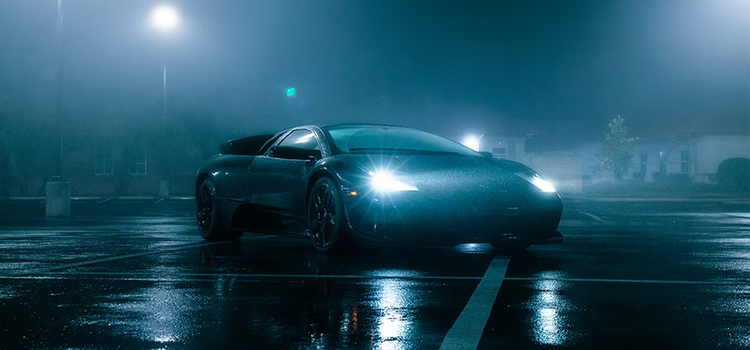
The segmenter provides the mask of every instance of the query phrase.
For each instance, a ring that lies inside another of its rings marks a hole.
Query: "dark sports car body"
[[[351,239],[414,244],[490,243],[501,248],[513,249],[535,244],[563,241],[557,229],[562,210],[562,203],[554,188],[531,169],[519,163],[491,158],[452,141],[416,129],[382,125],[338,125],[329,127],[301,126],[270,135],[260,135],[230,141],[221,145],[221,154],[212,157],[197,173],[196,190],[199,229],[206,240],[237,239],[246,231],[310,237],[317,250],[326,252],[338,249]]]

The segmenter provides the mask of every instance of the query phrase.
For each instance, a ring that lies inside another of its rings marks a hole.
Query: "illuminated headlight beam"
[[[536,176],[533,176],[530,182],[544,192],[556,192],[556,190],[552,184],[538,176],[539,175],[534,175]]]
[[[390,173],[383,171],[376,172],[369,172],[371,177],[370,184],[375,191],[380,192],[392,192],[415,191],[419,191],[416,187],[405,183],[398,180]]]
[[[527,172],[520,172],[516,173],[516,175],[529,182],[544,192],[557,192],[553,185],[549,182],[543,179],[537,174],[533,172],[529,171]]]

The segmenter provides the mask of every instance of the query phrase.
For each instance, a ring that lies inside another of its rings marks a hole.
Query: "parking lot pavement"
[[[745,203],[707,202],[615,202],[567,200],[560,231],[566,236],[565,244],[533,247],[510,256],[497,255],[489,245],[407,248],[359,245],[336,257],[319,254],[304,240],[247,233],[238,243],[212,243],[201,240],[194,227],[192,200],[74,200],[70,219],[43,219],[43,204],[27,200],[0,213],[0,315],[0,338],[6,348],[204,348],[221,346],[235,348],[482,348],[659,348],[690,349],[750,347],[750,215]]]

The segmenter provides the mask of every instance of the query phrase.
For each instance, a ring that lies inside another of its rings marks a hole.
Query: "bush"
[[[717,188],[722,191],[745,192],[750,192],[750,159],[746,158],[732,158],[724,160],[719,166],[716,177],[717,183]]]
[[[653,178],[655,187],[664,190],[672,191],[675,190],[687,189],[691,184],[691,180],[688,174],[668,174],[654,173]]]

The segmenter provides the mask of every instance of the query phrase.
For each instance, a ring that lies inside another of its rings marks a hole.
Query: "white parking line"
[[[510,259],[497,256],[492,261],[484,276],[456,321],[446,335],[441,345],[440,349],[476,349],[482,336],[487,321],[504,278]]]
[[[416,280],[482,280],[484,277],[474,276],[461,276],[419,275],[410,276],[398,275],[330,275],[300,274],[259,274],[237,273],[171,273],[167,276],[158,275],[152,272],[94,271],[56,271],[51,270],[33,275],[29,274],[13,275],[0,275],[0,279],[37,279],[47,277],[63,278],[79,276],[106,277],[107,280],[182,281],[198,277],[230,277],[243,279],[282,278],[298,279],[303,278],[338,279],[393,279]],[[739,285],[743,286],[750,285],[750,280],[718,281],[659,280],[623,279],[577,278],[554,278],[556,279],[529,277],[505,277],[503,281],[527,281],[531,282],[546,281],[577,282],[604,283],[666,284],[677,285],[707,285],[728,286]],[[179,249],[184,249],[197,246],[193,245]]]
[[[84,276],[119,277],[111,279],[124,280],[129,280],[138,279],[151,280],[155,279],[160,280],[183,280],[196,277],[228,277],[250,279],[268,278],[315,279],[392,279],[415,280],[481,280],[483,277],[473,276],[443,276],[417,275],[413,276],[395,275],[326,275],[304,274],[254,274],[232,273],[174,273],[167,276],[157,275],[151,272],[93,271],[51,271],[44,274],[47,276]],[[129,278],[122,278],[118,276],[126,276]]]
[[[599,217],[590,213],[585,212],[581,212],[579,213],[587,216],[597,221],[602,223],[606,223],[606,221]]]

